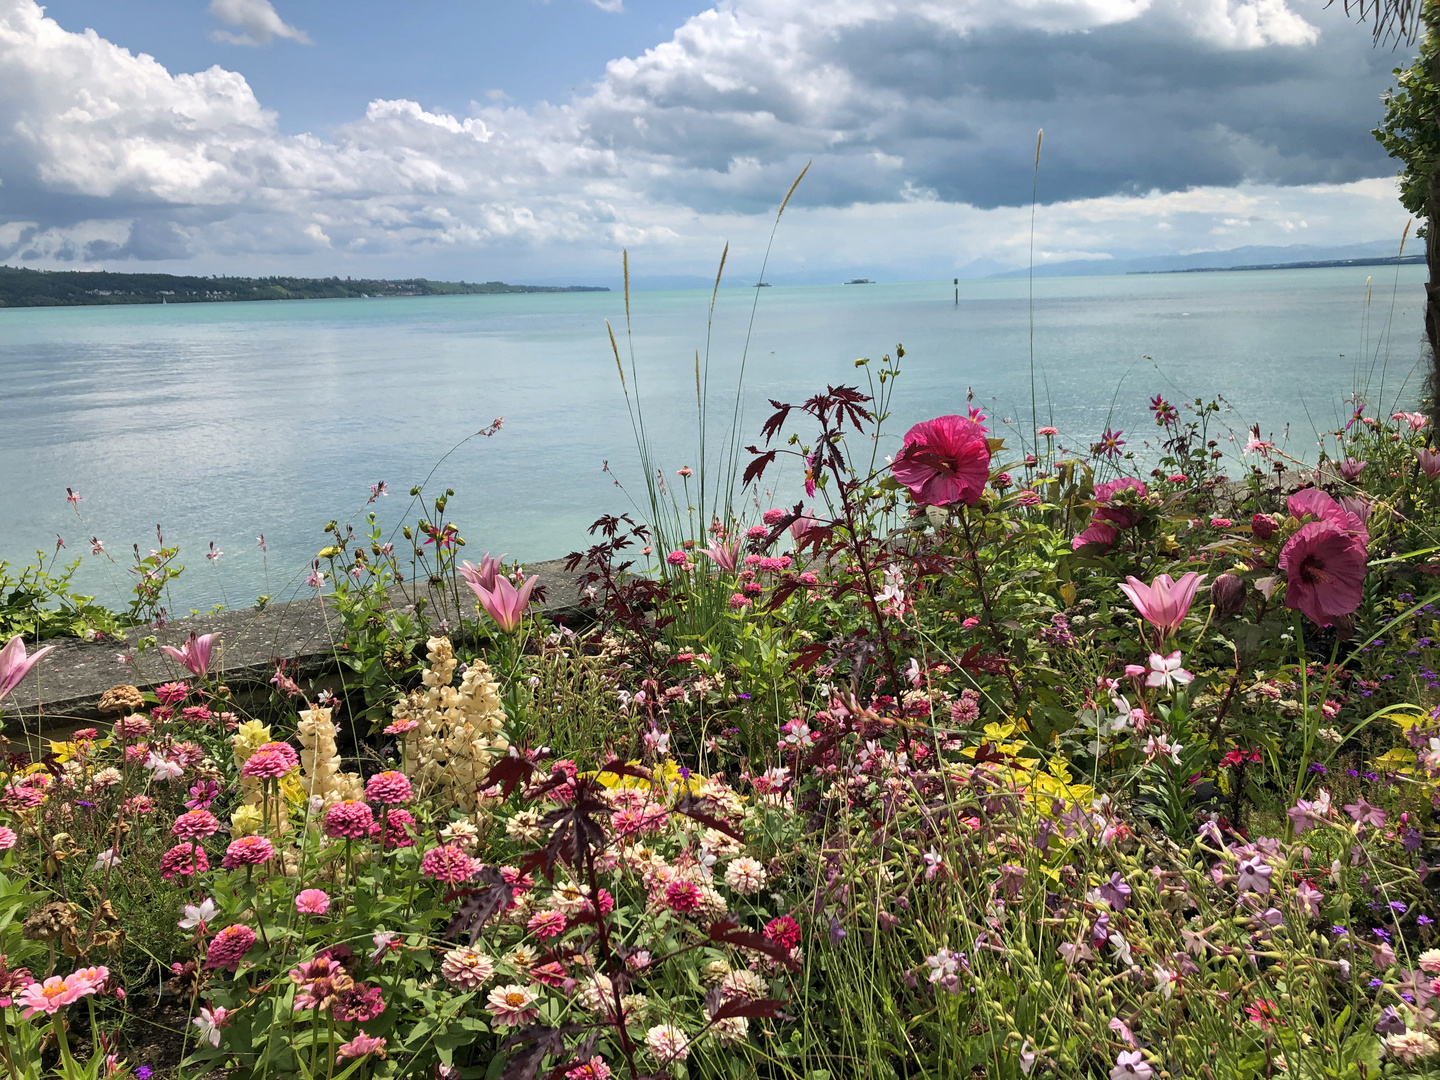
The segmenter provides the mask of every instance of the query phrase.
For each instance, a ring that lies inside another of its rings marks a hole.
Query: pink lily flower
[[[717,539],[712,541],[708,547],[701,552],[714,561],[723,571],[732,572],[736,570],[739,558],[739,543],[727,543]]]
[[[798,545],[802,543],[805,537],[817,524],[813,516],[814,508],[810,507],[790,525],[789,530],[793,540]]]
[[[2,699],[21,682],[42,657],[52,650],[55,646],[49,646],[39,649],[27,657],[23,639],[20,635],[13,636],[0,652],[0,699]]]
[[[481,559],[478,567],[468,561],[462,562],[459,571],[461,575],[472,587],[477,586],[489,591],[494,589],[497,576],[502,572],[501,560],[504,556],[496,559],[487,552]]]
[[[1440,452],[1433,451],[1428,449],[1417,449],[1415,453],[1421,469],[1426,477],[1433,480],[1440,476]]]
[[[513,633],[519,629],[534,586],[538,580],[538,575],[531,577],[518,588],[506,576],[497,575],[493,589],[488,590],[467,579],[467,584],[475,594],[484,610],[505,633]]]
[[[1125,593],[1142,617],[1158,629],[1163,636],[1168,636],[1180,626],[1192,603],[1196,592],[1204,577],[1196,572],[1188,572],[1175,582],[1168,574],[1159,574],[1149,586],[1131,575],[1119,588]]]
[[[215,640],[218,635],[214,633],[197,636],[192,632],[186,642],[178,649],[171,646],[160,646],[164,651],[198,678],[205,678],[208,672]]]

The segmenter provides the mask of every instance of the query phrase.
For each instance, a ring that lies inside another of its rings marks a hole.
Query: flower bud
[[[1274,518],[1267,514],[1257,513],[1252,517],[1252,531],[1257,539],[1266,540],[1272,536],[1276,529],[1278,524]]]
[[[1233,573],[1224,573],[1217,577],[1211,585],[1211,601],[1221,616],[1236,616],[1244,609],[1246,601],[1246,587],[1244,581]]]

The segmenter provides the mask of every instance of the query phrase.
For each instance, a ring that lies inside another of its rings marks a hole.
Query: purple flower
[[[1353,804],[1345,804],[1344,809],[1357,823],[1373,825],[1379,827],[1384,825],[1388,816],[1387,812],[1370,804],[1362,798]]]
[[[1308,767],[1308,771],[1324,775],[1328,773],[1328,769],[1323,765],[1319,763],[1311,763]]]
[[[1133,891],[1122,878],[1120,873],[1116,870],[1108,882],[1102,884],[1098,890],[1102,898],[1106,900],[1115,911],[1123,911]]]
[[[136,1069],[134,1075],[137,1080],[148,1080],[153,1074],[153,1070],[148,1065],[142,1065]]]

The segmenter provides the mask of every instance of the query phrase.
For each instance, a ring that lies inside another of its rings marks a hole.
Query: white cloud
[[[623,4],[623,0],[589,0],[590,3],[603,12],[615,14],[623,13],[624,9]]]
[[[774,203],[808,157],[816,163],[786,218],[778,255],[796,267],[812,263],[905,265],[942,275],[980,259],[1011,267],[1027,256],[1029,183],[1037,115],[1047,126],[1038,248],[1046,260],[1225,247],[1224,230],[1244,231],[1243,243],[1328,242],[1372,239],[1404,224],[1389,180],[1347,183],[1375,162],[1325,144],[1349,124],[1353,85],[1337,78],[1330,55],[1299,61],[1325,43],[1285,0],[920,0],[724,0],[640,56],[613,60],[591,91],[563,106],[507,107],[497,95],[460,118],[407,99],[378,100],[328,138],[285,135],[240,74],[219,68],[174,75],[152,58],[59,26],[31,0],[0,0],[0,259],[63,263],[197,257],[253,266],[266,259],[343,258],[437,273],[436,260],[482,258],[530,272],[607,272],[623,243],[654,273],[695,273],[730,238],[737,258],[762,249]],[[296,35],[266,3],[214,0],[212,11],[257,41]],[[1275,79],[1288,80],[1289,103],[1274,91]]]
[[[268,44],[277,37],[292,40],[302,44],[311,44],[310,39],[304,31],[285,23],[268,0],[211,0],[209,12],[223,24],[241,29],[239,34],[218,30],[211,33],[215,40],[237,45],[256,46]]]

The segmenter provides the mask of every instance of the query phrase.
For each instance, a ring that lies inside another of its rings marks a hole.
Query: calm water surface
[[[248,604],[257,594],[286,595],[296,590],[330,518],[350,519],[381,479],[395,492],[374,507],[393,523],[409,503],[407,494],[451,447],[498,416],[506,420],[500,434],[463,445],[436,469],[430,489],[455,488],[451,511],[475,556],[487,549],[533,560],[561,555],[585,543],[584,530],[597,515],[631,508],[602,463],[634,493],[643,489],[630,425],[604,326],[611,319],[629,367],[623,296],[589,293],[92,308],[0,310],[0,559],[23,563],[62,536],[71,555],[87,552],[92,534],[123,564],[134,542],[149,551],[159,522],[189,568],[173,593],[177,608]],[[1303,455],[1344,410],[1341,397],[1360,387],[1408,408],[1416,396],[1424,268],[1295,270],[1035,280],[1034,325],[1041,423],[1054,422],[1073,445],[1087,444],[1110,420],[1136,446],[1154,430],[1144,409],[1148,395],[1226,397],[1226,431],[1258,422]],[[1025,280],[963,282],[957,307],[950,282],[721,290],[710,351],[712,439],[724,435],[751,308],[758,298],[743,403],[745,441],[754,440],[770,399],[797,400],[830,383],[856,382],[855,358],[880,356],[902,341],[907,351],[893,406],[894,431],[938,413],[963,412],[968,389],[995,419],[1030,423],[1030,310]],[[647,424],[667,476],[695,459],[695,351],[704,352],[709,291],[633,293],[633,342]],[[123,568],[87,556],[81,579],[104,600],[117,604],[128,585]],[[202,556],[211,540],[226,555],[212,563]],[[83,496],[77,508],[66,504],[66,486]]]

